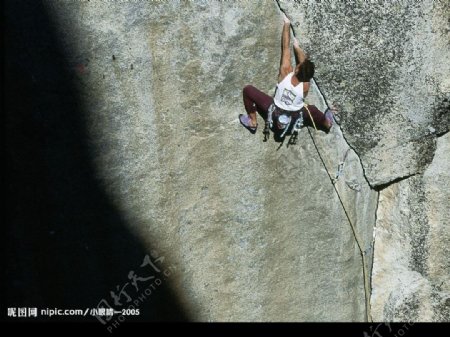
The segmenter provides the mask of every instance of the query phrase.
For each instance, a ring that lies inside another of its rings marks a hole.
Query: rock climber
[[[294,128],[300,128],[299,124],[308,125],[314,125],[325,132],[329,131],[333,123],[333,114],[337,111],[334,107],[327,109],[325,113],[321,112],[318,108],[313,105],[305,106],[304,100],[308,93],[310,86],[310,81],[313,77],[315,69],[315,65],[306,55],[299,45],[298,39],[294,38],[293,47],[297,61],[297,65],[293,68],[291,63],[290,40],[290,21],[288,17],[283,14],[282,46],[282,52],[277,85],[275,93],[273,98],[251,85],[247,85],[243,90],[243,94],[244,104],[247,114],[240,114],[239,119],[242,125],[248,129],[252,134],[256,133],[258,125],[256,111],[267,121],[265,132],[268,132],[267,127],[267,123],[272,131],[282,137],[291,132]]]

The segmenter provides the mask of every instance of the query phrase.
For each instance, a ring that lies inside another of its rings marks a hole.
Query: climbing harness
[[[282,130],[282,133],[280,134],[280,138],[284,139],[285,136],[292,124],[293,117],[290,114],[291,112],[283,110],[279,108],[273,103],[269,106],[268,111],[267,118],[265,122],[265,127],[263,131],[264,137],[264,143],[269,139],[270,132],[270,128],[271,130],[273,126],[273,114],[276,110],[280,113],[277,118],[277,126],[279,130]],[[296,143],[291,140],[293,136],[295,141],[297,136],[298,132],[303,125],[303,117],[301,112],[298,117],[292,127],[292,131],[290,140],[287,145]],[[281,129],[281,125],[283,126]]]
[[[319,150],[312,134],[309,128],[307,128],[308,132],[310,136],[314,146],[330,180],[337,195],[344,212],[349,223],[361,256],[364,282],[365,300],[366,317],[367,321],[372,322],[372,319],[370,311],[370,288],[369,277],[367,268],[368,264],[367,259],[367,250],[363,250],[361,242],[362,242],[350,217],[346,209],[341,197],[339,193],[332,177],[327,167]],[[305,103],[305,108],[309,114],[315,130],[317,131],[316,125],[307,105]],[[287,16],[280,4],[279,0],[275,0],[279,10]],[[290,27],[294,36],[296,36],[294,29],[291,22]],[[316,83],[317,89],[318,87]],[[343,164],[342,169],[343,171]]]
[[[274,103],[272,103],[267,110],[267,118],[264,125],[264,129],[263,132],[264,136],[264,140],[266,143],[270,136],[270,130],[272,127],[272,114],[275,110],[276,108]]]
[[[265,127],[263,131],[264,137],[264,142],[266,142],[269,138],[270,134],[270,130],[272,127],[273,123],[272,119],[272,115],[276,108],[275,104],[273,103],[269,106],[268,110],[268,114],[267,118],[265,122]]]
[[[262,141],[266,142],[269,139],[270,135],[269,121],[265,121],[265,126],[263,132],[264,136],[264,140]]]
[[[292,118],[291,116],[284,115],[280,115],[278,118],[278,122],[281,124],[285,125],[282,133],[280,136],[281,138],[285,138],[284,137],[291,124]]]
[[[299,130],[303,127],[303,114],[300,114],[300,116],[297,120],[293,128],[293,131],[290,138],[289,139],[287,146],[292,145],[296,145],[297,143],[298,134]]]
[[[273,102],[269,107],[268,109],[268,113],[267,120],[269,124],[269,127],[272,128],[273,121],[272,119],[272,115],[275,110],[276,110],[276,106]]]
[[[287,147],[289,147],[289,145],[296,145],[297,143],[298,135],[298,131],[296,130],[294,130],[291,135],[291,136],[288,141]]]

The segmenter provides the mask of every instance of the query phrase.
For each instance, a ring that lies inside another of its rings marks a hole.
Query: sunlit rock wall
[[[86,127],[89,131],[92,155],[105,190],[126,217],[132,231],[145,242],[154,242],[177,269],[168,280],[194,319],[200,321],[365,321],[365,301],[362,259],[343,208],[306,129],[301,132],[298,145],[289,147],[273,141],[263,142],[261,118],[259,132],[252,136],[238,122],[237,115],[244,112],[241,91],[246,84],[252,84],[268,93],[272,93],[278,74],[282,20],[275,2],[240,2],[171,1],[165,2],[45,1],[57,26],[87,111]],[[358,156],[351,150],[347,156],[345,173],[336,184],[349,215],[356,228],[368,257],[367,264],[369,269],[377,195],[366,182]],[[311,130],[332,177],[349,148],[339,128],[335,127],[329,135]],[[321,95],[314,88],[308,102],[326,108]]]

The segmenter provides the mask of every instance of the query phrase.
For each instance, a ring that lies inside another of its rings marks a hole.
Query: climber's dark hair
[[[307,59],[301,64],[300,69],[296,75],[297,79],[301,82],[306,82],[310,81],[311,78],[313,78],[315,69],[315,65],[311,60]]]

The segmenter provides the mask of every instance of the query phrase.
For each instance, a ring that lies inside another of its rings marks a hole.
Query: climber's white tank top
[[[297,86],[293,86],[291,82],[292,76],[295,74],[292,72],[285,76],[285,77],[281,82],[277,84],[274,100],[275,104],[280,108],[284,110],[292,111],[296,111],[301,109],[304,105],[303,88],[303,82],[300,82]]]

